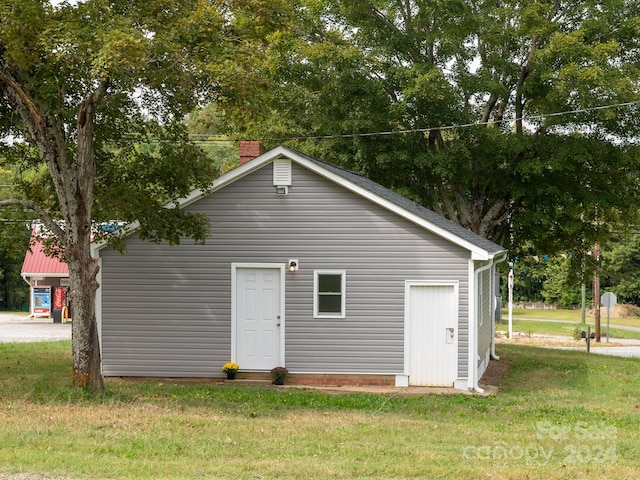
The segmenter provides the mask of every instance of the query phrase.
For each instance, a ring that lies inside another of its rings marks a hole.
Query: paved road
[[[640,358],[640,344],[637,343],[620,346],[621,345],[613,346],[606,346],[606,343],[599,344],[591,343],[590,353],[596,354],[630,358]],[[575,347],[554,345],[549,345],[544,348],[549,348],[567,350],[586,351],[586,344],[579,347]],[[616,344],[627,343],[622,339],[612,339]],[[565,338],[569,339],[572,337],[567,337]]]
[[[640,358],[640,346],[637,345],[633,346],[603,346],[593,347],[589,350],[592,353],[615,356],[630,358]]]
[[[71,323],[59,324],[54,324],[52,318],[40,318],[30,319],[26,315],[14,314],[0,313],[0,343],[17,342],[30,342],[69,339],[71,338]]]

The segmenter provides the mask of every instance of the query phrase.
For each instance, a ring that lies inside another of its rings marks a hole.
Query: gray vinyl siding
[[[294,163],[288,196],[276,196],[272,181],[271,163],[187,207],[189,211],[207,214],[212,226],[211,236],[204,245],[195,245],[187,239],[177,246],[142,243],[135,236],[127,239],[127,253],[122,255],[108,248],[102,250],[102,323],[103,371],[106,376],[221,376],[220,366],[231,359],[231,263],[286,263],[289,258],[299,259],[299,272],[285,272],[286,309],[284,322],[286,366],[291,372],[354,373],[396,374],[404,372],[404,314],[405,280],[459,281],[459,371],[466,377],[468,329],[468,251],[432,234],[391,212]],[[346,319],[313,318],[313,271],[323,269],[346,270]]]
[[[491,282],[493,269],[489,269],[480,273],[482,293],[478,295],[479,299],[479,314],[481,315],[482,321],[481,325],[479,325],[478,340],[478,350],[479,362],[483,361],[491,345],[492,328],[491,307]]]

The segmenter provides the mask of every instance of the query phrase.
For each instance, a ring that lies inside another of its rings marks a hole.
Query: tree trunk
[[[40,149],[56,191],[64,224],[60,225],[56,220],[61,220],[28,200],[12,200],[4,204],[20,204],[35,211],[46,226],[57,238],[69,268],[71,295],[74,310],[72,331],[73,367],[73,386],[103,390],[99,341],[95,310],[95,297],[98,286],[96,279],[98,268],[97,262],[91,257],[92,209],[94,197],[95,168],[94,153],[94,133],[96,108],[106,94],[109,78],[103,78],[94,89],[79,103],[76,119],[76,149],[74,158],[72,145],[67,138],[64,126],[51,108],[33,98],[29,90],[22,85],[29,82],[16,76],[0,62],[0,87],[9,103],[20,116],[27,130],[27,135]]]
[[[78,110],[76,123],[77,135],[76,169],[67,173],[69,178],[60,179],[66,183],[67,204],[63,212],[66,218],[66,256],[68,260],[74,310],[72,347],[73,351],[73,387],[86,387],[102,391],[104,387],[101,371],[100,349],[95,309],[95,299],[98,286],[96,278],[99,268],[97,262],[91,255],[92,214],[95,167],[93,141],[95,109],[98,103],[105,93],[107,81],[105,80],[95,91],[85,97]]]
[[[98,268],[96,260],[91,257],[89,244],[89,240],[81,238],[77,244],[68,249],[71,298],[73,305],[72,345],[73,357],[73,387],[86,387],[102,391],[104,387],[101,371],[101,360],[95,309],[95,299],[98,286],[96,279]]]

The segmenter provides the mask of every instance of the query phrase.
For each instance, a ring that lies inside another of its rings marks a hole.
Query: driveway
[[[640,345],[629,346],[610,346],[612,347],[604,346],[592,348],[590,350],[591,353],[609,355],[630,358],[640,358]]]
[[[628,340],[611,338],[611,342],[615,342],[617,344],[626,344],[624,345],[608,346],[603,336],[603,341],[598,345],[594,340],[591,344],[590,353],[622,357],[631,358],[640,358],[640,341],[636,340]],[[555,348],[559,348],[571,350],[579,350],[586,351],[586,345],[583,347],[553,347]]]
[[[28,318],[26,314],[16,314],[0,313],[0,343],[19,342],[30,342],[71,339],[71,323],[58,324],[54,324],[52,318]]]

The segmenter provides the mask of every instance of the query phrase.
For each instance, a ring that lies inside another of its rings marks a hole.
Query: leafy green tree
[[[582,299],[581,294],[581,284],[582,276],[580,259],[572,255],[566,256],[557,256],[549,258],[547,277],[543,284],[542,295],[546,302],[554,304],[562,308],[570,308],[581,304]]]
[[[631,303],[635,305],[640,305],[640,235],[635,234],[621,237],[617,242],[611,242],[607,247],[602,249],[602,266],[603,286],[609,286],[618,298],[618,303]]]
[[[214,165],[218,166],[223,173],[237,166],[239,161],[239,153],[237,147],[230,137],[219,132],[225,131],[224,125],[215,104],[210,104],[189,114],[186,119],[186,125],[191,139],[203,149]]]
[[[540,258],[534,258],[532,255],[527,257],[519,258],[514,264],[514,284],[513,295],[514,301],[521,302],[542,302],[545,300],[542,294],[543,285],[548,275],[548,262]]]
[[[516,260],[514,267],[514,300],[524,302],[540,302],[552,304],[562,308],[571,308],[581,304],[581,286],[583,282],[590,288],[587,294],[588,303],[592,295],[590,289],[593,277],[594,263],[592,258],[588,258],[584,265],[584,271],[582,258],[574,255],[545,256],[530,255]]]
[[[29,287],[20,276],[24,253],[28,247],[29,237],[29,230],[25,227],[20,228],[22,234],[22,258],[16,258],[6,246],[3,239],[0,239],[0,309],[15,310],[21,309],[28,300],[29,296]],[[14,224],[9,229],[19,229]]]
[[[163,205],[197,187],[205,188],[217,172],[200,149],[189,143],[183,117],[200,103],[217,102],[230,112],[241,112],[266,84],[261,79],[258,59],[266,48],[262,40],[287,15],[287,3],[270,2],[187,0],[90,0],[53,5],[47,0],[6,0],[0,7],[0,126],[3,135],[13,135],[22,141],[7,149],[5,161],[17,166],[16,198],[0,201],[0,206],[16,206],[34,213],[55,236],[62,256],[69,266],[72,300],[74,304],[73,341],[73,385],[103,389],[95,314],[96,275],[99,267],[89,251],[95,223],[108,220],[139,221],[141,238],[178,243],[183,235],[202,242],[209,230],[205,218]]]
[[[22,263],[29,243],[30,231],[27,218],[11,209],[6,209],[3,213],[2,223],[3,227],[0,231],[0,308],[9,309],[20,309],[24,302],[28,300],[29,288],[20,276]],[[0,167],[0,201],[11,196],[10,188],[13,180],[13,174],[11,170]]]
[[[632,141],[638,133],[638,113],[640,50],[640,3],[620,0],[576,2],[548,0],[494,2],[391,0],[298,0],[294,2],[296,21],[292,28],[272,36],[267,66],[275,85],[269,106],[258,117],[229,122],[229,129],[248,137],[265,138],[269,144],[287,142],[305,151],[353,169],[399,191],[485,237],[517,248],[532,240],[538,252],[548,254],[558,251],[584,252],[616,226],[628,224],[637,217],[639,154]],[[626,104],[615,109],[600,106]]]

